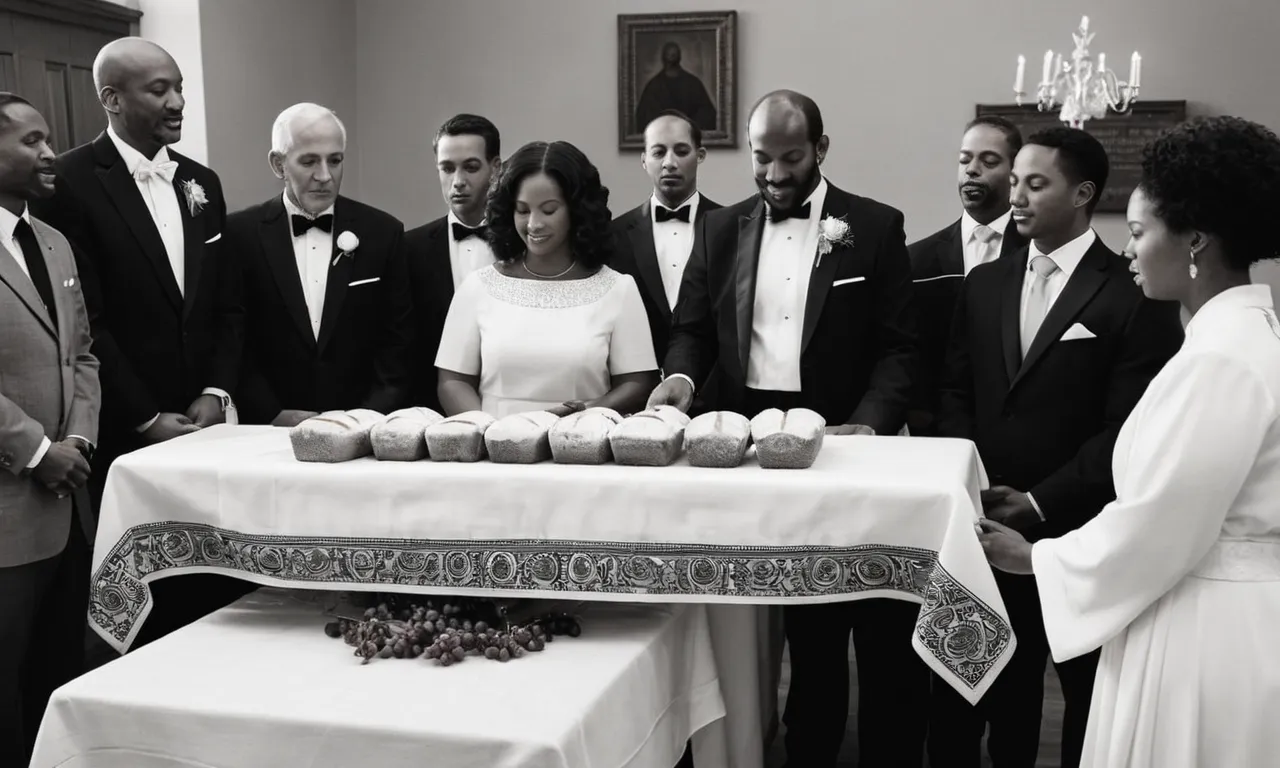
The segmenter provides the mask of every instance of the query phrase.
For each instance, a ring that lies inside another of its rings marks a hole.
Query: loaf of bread
[[[610,434],[610,444],[615,461],[619,464],[645,466],[666,466],[677,458],[682,448],[684,432],[690,421],[685,413],[671,406],[661,405],[653,409],[640,412],[623,419]]]
[[[740,465],[750,443],[752,432],[751,422],[743,415],[728,411],[716,411],[703,414],[692,420],[685,430],[684,445],[690,466],[718,468],[732,468]]]
[[[394,411],[373,427],[370,432],[373,454],[378,461],[416,461],[426,458],[428,452],[424,434],[426,428],[442,420],[443,416],[432,409],[421,407],[413,407]]]
[[[356,409],[348,411],[328,411],[305,420],[290,429],[290,440],[296,460],[303,462],[335,463],[349,461],[371,455],[370,429],[383,419],[383,415],[374,411],[365,409]]]
[[[484,438],[490,460],[496,463],[515,463],[528,464],[541,462],[551,458],[549,431],[560,417],[544,410],[509,415],[496,421],[485,431]]]
[[[549,440],[554,461],[563,464],[606,464],[612,457],[609,436],[616,425],[622,421],[622,416],[612,409],[593,407],[561,417],[550,429]]]
[[[427,428],[424,433],[430,458],[434,461],[476,462],[485,458],[486,452],[484,437],[485,432],[495,421],[494,417],[481,411],[469,411],[446,418]]]
[[[762,468],[801,469],[812,466],[822,446],[826,423],[821,415],[809,409],[797,408],[783,412],[777,409],[769,409],[758,414],[751,422],[751,437],[756,446],[757,459]]]

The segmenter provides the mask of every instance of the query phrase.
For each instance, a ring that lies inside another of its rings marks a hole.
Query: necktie
[[[674,211],[663,206],[659,206],[655,207],[654,212],[655,222],[660,223],[675,220],[687,223],[690,221],[690,217],[691,205],[685,205]]]
[[[56,307],[50,278],[46,261],[32,229],[25,219],[20,219],[14,231],[14,238],[23,253],[29,275],[56,330],[57,327]]]
[[[178,164],[175,160],[155,163],[144,159],[135,170],[133,174],[134,178],[139,181],[146,181],[154,176],[159,178],[168,183],[172,183]]]
[[[316,228],[327,233],[332,232],[333,214],[326,214],[313,219],[297,214],[292,214],[291,219],[292,233],[295,238],[303,235],[312,228]]]
[[[976,242],[975,252],[976,256],[975,264],[983,264],[992,260],[996,254],[995,250],[994,241],[998,234],[995,230],[985,225],[978,224],[973,231],[973,237]]]
[[[811,211],[811,203],[805,203],[797,208],[789,211],[782,210],[771,207],[769,209],[769,221],[772,223],[778,223],[791,218],[802,219],[809,219]]]
[[[1021,331],[1021,347],[1024,360],[1050,307],[1048,295],[1049,278],[1060,270],[1057,265],[1049,256],[1039,255],[1031,260],[1030,267],[1034,274],[1027,297],[1026,310]]]
[[[487,230],[487,226],[483,224],[474,228],[468,227],[458,222],[454,222],[451,226],[452,236],[455,241],[461,241],[472,236],[483,238]]]

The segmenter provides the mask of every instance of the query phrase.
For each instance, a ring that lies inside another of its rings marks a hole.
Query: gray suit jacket
[[[54,443],[74,434],[96,443],[101,396],[97,359],[90,354],[91,336],[86,309],[70,245],[61,233],[31,216],[34,234],[45,256],[56,304],[57,328],[52,325],[33,284],[7,249],[0,247],[0,379],[0,468],[8,472],[0,472],[0,568],[22,565],[58,555],[66,545],[72,513],[72,497],[62,498],[36,483],[25,470],[46,436]],[[81,518],[90,518],[87,493],[77,493]]]

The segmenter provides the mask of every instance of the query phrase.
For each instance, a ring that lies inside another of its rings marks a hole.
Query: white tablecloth
[[[32,766],[74,768],[263,768],[267,766],[447,766],[459,768],[672,768],[694,732],[724,715],[707,629],[704,605],[592,605],[583,610],[583,636],[558,639],[545,650],[504,664],[474,657],[446,669],[426,660],[375,660],[363,667],[346,644],[324,636],[321,608],[271,590],[262,591],[63,686],[54,694],[41,727]]]

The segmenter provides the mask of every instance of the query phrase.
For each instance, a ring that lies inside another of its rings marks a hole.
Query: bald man
[[[182,72],[164,48],[139,38],[124,38],[109,43],[98,53],[93,70],[98,96],[107,117],[108,129],[93,141],[56,158],[56,192],[38,212],[72,242],[94,338],[93,353],[101,362],[102,400],[100,434],[89,485],[95,513],[110,465],[117,456],[223,421],[235,411],[229,394],[237,388],[243,323],[234,271],[226,268],[222,241],[226,209],[218,175],[204,166],[168,148],[181,139],[184,107]],[[225,582],[232,592],[219,593],[222,576],[187,576],[153,590],[157,605],[142,629],[135,647],[238,595],[239,583]],[[170,586],[179,594],[167,598]]]
[[[801,94],[782,90],[765,96],[753,110],[748,126],[752,168],[759,195],[708,214],[697,226],[694,251],[684,273],[674,313],[663,381],[650,397],[650,405],[670,404],[687,410],[695,394],[694,386],[714,371],[719,379],[708,406],[753,416],[768,408],[809,408],[824,416],[831,434],[896,435],[904,424],[915,357],[915,324],[910,312],[911,270],[905,242],[903,214],[887,205],[839,190],[819,170],[830,147],[817,104]],[[867,599],[784,608],[792,674],[784,718],[789,766],[833,767],[844,735],[848,711],[848,644],[851,631],[859,663],[859,766],[921,765],[925,738],[918,703],[928,697],[928,672],[909,644],[919,605],[900,600]],[[823,238],[820,222],[841,222],[848,231]]]
[[[236,396],[244,422],[289,427],[323,410],[368,408],[385,414],[410,404],[413,323],[401,222],[388,214],[339,194],[345,166],[346,130],[332,110],[305,102],[282,111],[273,126],[268,161],[271,172],[282,182],[283,191],[264,202],[231,215],[228,224],[227,246],[242,268],[247,317],[245,368]]]

